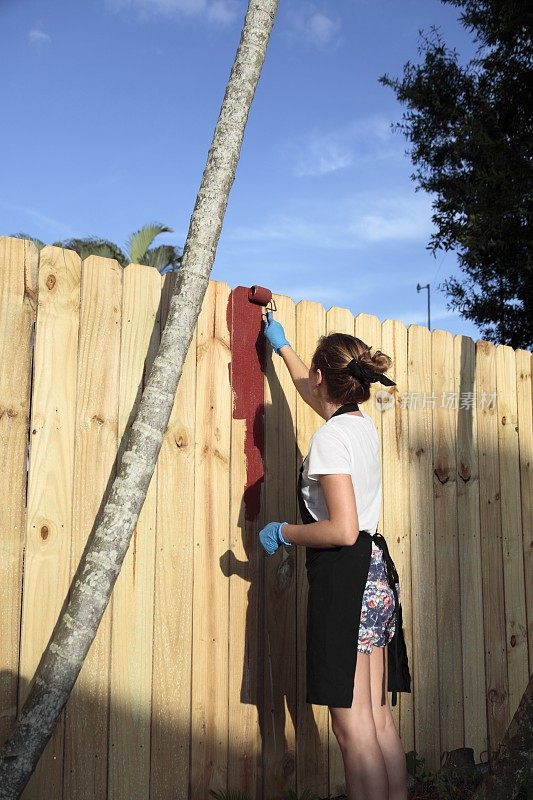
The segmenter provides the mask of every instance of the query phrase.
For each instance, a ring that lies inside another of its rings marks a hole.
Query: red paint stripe
[[[230,368],[231,374],[230,379],[233,392],[233,419],[244,419],[246,424],[245,436],[246,481],[244,489],[245,520],[252,520],[259,516],[261,485],[264,479],[264,465],[263,461],[265,433],[264,428],[264,416],[265,412],[264,393],[265,338],[263,332],[262,307],[248,301],[248,288],[240,286],[231,291],[227,309],[227,323],[230,334],[230,343],[232,358]]]

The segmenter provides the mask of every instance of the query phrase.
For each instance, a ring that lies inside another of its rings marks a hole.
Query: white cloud
[[[359,242],[373,243],[387,241],[408,241],[428,238],[432,229],[431,214],[431,199],[424,193],[406,197],[401,196],[391,197],[385,195],[374,202],[370,202],[363,213],[358,207],[353,212],[349,230]]]
[[[43,43],[47,43],[51,42],[51,37],[46,33],[42,30],[40,26],[35,27],[31,28],[28,34],[28,38],[30,45],[38,45]]]
[[[294,166],[294,175],[299,176],[317,176],[327,174],[350,166],[353,162],[353,154],[348,146],[337,139],[336,135],[310,134],[304,147],[296,156]]]
[[[308,20],[306,27],[307,35],[310,41],[320,47],[324,47],[330,43],[340,28],[340,24],[338,20],[334,20],[320,12],[314,12]]]
[[[346,302],[346,289],[342,286],[333,286],[326,284],[313,284],[306,282],[301,282],[296,285],[284,284],[280,293],[288,296],[296,302],[302,300],[306,300],[318,302],[322,304],[328,303],[343,306]]]
[[[239,10],[239,4],[233,0],[212,0],[208,7],[207,14],[209,20],[218,23],[227,24],[231,22],[238,16]]]
[[[116,9],[136,9],[145,16],[156,15],[170,16],[179,14],[192,15],[205,12],[206,4],[206,0],[107,0],[108,5]]]
[[[203,16],[209,21],[220,24],[226,24],[232,21],[241,10],[242,0],[106,0],[107,4],[115,10],[128,9],[137,11],[140,19],[144,21],[156,16],[162,16],[168,18]]]
[[[280,213],[271,216],[257,226],[237,226],[225,234],[226,241],[255,244],[276,241],[298,246],[311,246],[336,250],[364,249],[377,243],[418,241],[425,246],[433,228],[431,217],[431,198],[426,194],[392,194],[384,192],[375,196],[369,192],[341,200],[334,206],[323,203],[306,218]]]
[[[311,222],[300,218],[283,215],[275,215],[256,227],[246,226],[237,226],[226,234],[226,240],[255,242],[274,241],[313,242],[316,236],[316,228]]]
[[[383,117],[373,116],[360,119],[330,131],[311,131],[304,135],[301,141],[288,143],[282,146],[285,158],[292,162],[294,174],[299,177],[306,176],[319,176],[353,166],[357,166],[368,162],[399,155],[402,151],[390,128],[389,121]]]
[[[283,289],[278,291],[289,296],[297,302],[301,299],[310,300],[315,300],[322,303],[329,302],[344,307],[353,302],[355,296],[359,302],[366,297],[374,296],[378,291],[382,283],[386,283],[387,290],[397,292],[408,287],[413,287],[413,279],[399,272],[390,271],[385,277],[385,270],[377,275],[375,271],[370,273],[358,264],[353,266],[353,272],[347,273],[345,269],[339,268],[331,263],[326,276],[324,272],[324,265],[319,262],[316,266],[320,274],[316,275],[308,270],[306,276],[297,284],[283,283],[282,279],[290,275],[290,270],[286,270],[285,275],[276,283],[283,285]],[[313,283],[309,281],[309,277],[323,279]]]
[[[339,44],[341,24],[339,19],[328,15],[310,3],[304,3],[296,10],[291,10],[286,14],[290,32],[301,37],[310,44],[319,48],[334,47]]]
[[[54,238],[59,235],[62,237],[71,237],[77,235],[71,227],[60,221],[45,214],[38,209],[13,203],[0,198],[0,207],[19,216],[30,220],[32,224],[40,226],[44,229],[51,228],[55,231],[49,238]],[[38,229],[37,236],[41,235]]]
[[[391,310],[388,314],[388,318],[398,320],[402,322],[407,326],[414,324],[427,326],[427,294],[425,291],[420,302],[420,306],[409,310],[404,307]],[[436,327],[444,328],[444,326],[434,326],[436,322],[441,320],[448,321],[452,318],[460,319],[460,315],[456,311],[450,310],[443,306],[435,308],[432,307],[430,311],[431,317],[431,326],[433,330]],[[432,301],[435,296],[432,292]]]

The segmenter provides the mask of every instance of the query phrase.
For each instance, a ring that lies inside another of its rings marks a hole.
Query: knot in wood
[[[294,571],[294,561],[291,555],[287,555],[280,564],[277,572],[278,586],[283,591],[287,590],[290,585]]]
[[[295,759],[294,754],[289,752],[290,753],[286,753],[283,759],[282,769],[284,777],[288,778],[294,773],[295,769]]]
[[[487,697],[491,704],[496,706],[502,704],[505,698],[505,693],[495,688],[493,688],[488,691]]]
[[[185,447],[189,444],[189,440],[187,432],[185,429],[179,429],[175,434],[175,443],[178,448]]]
[[[441,484],[445,484],[449,479],[450,475],[449,468],[445,467],[441,467],[437,466],[434,471],[435,475]]]
[[[466,483],[471,479],[471,471],[468,465],[461,462],[460,467],[458,473],[462,480]]]

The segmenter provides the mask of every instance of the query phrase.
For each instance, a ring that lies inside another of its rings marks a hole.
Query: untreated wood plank
[[[194,519],[195,465],[196,365],[196,327],[185,361],[157,464],[156,562],[155,567],[151,741],[150,800],[188,800],[190,779],[192,618]],[[166,274],[163,278],[160,315],[161,330],[165,328],[170,300],[176,280],[176,274]]]
[[[479,656],[483,653],[483,600],[480,537],[479,488],[477,425],[478,404],[475,377],[475,346],[473,340],[457,334],[454,338],[454,363],[455,387],[458,403],[456,452],[457,470],[457,520],[460,588],[464,724],[465,746],[474,748],[474,758],[477,763],[485,757],[488,744],[485,702],[485,660]]]
[[[354,329],[355,335],[371,348],[371,354],[382,349],[382,327],[378,318],[374,315],[363,313],[356,314]],[[370,397],[363,407],[365,411],[374,421],[380,441],[380,459],[382,470],[382,483],[383,485],[383,467],[386,457],[386,452],[384,448],[382,402],[383,397],[380,393],[385,387],[379,382],[370,383]],[[382,533],[385,537],[392,557],[396,564],[401,559],[401,541],[397,542],[398,537],[392,536],[387,537],[387,531],[384,520],[384,493],[382,485],[382,491],[380,514],[378,522],[377,531]],[[390,708],[397,730],[400,731],[400,696],[398,696],[398,702],[396,706]]]
[[[297,552],[297,687],[298,696],[297,717],[297,787],[299,794],[307,789],[321,797],[326,797],[329,791],[328,774],[328,752],[329,712],[327,706],[306,703],[306,640],[308,589],[305,547],[298,547]],[[302,300],[296,306],[296,335],[295,350],[302,361],[309,367],[320,336],[326,332],[326,317],[324,308],[320,304]],[[325,422],[297,393],[296,410],[297,432],[297,472],[309,450],[309,440],[314,431]],[[303,524],[299,515],[297,524]]]
[[[228,786],[231,791],[240,791],[252,799],[262,797],[261,748],[259,713],[262,707],[263,641],[259,634],[263,595],[261,581],[262,564],[258,531],[262,526],[261,501],[264,485],[264,376],[265,342],[261,307],[248,302],[248,288],[240,286],[231,292],[227,315],[228,327],[231,332],[231,383],[232,389],[230,535],[229,567],[227,575],[230,593],[229,675]]]
[[[66,598],[71,576],[71,548],[74,536],[72,509],[74,491],[75,435],[81,261],[74,251],[45,246],[40,252],[38,285],[39,305],[35,333],[31,428],[31,443],[28,485],[26,540],[22,604],[20,664],[19,707],[25,702],[35,672]],[[25,800],[43,797],[63,798],[63,748],[71,745],[69,728],[64,741],[65,714],[60,718],[22,795]]]
[[[457,496],[456,439],[458,406],[455,395],[454,354],[452,335],[448,331],[433,330],[431,334],[432,353],[431,358],[432,369],[431,402],[433,417],[433,493],[435,528],[435,544],[438,659],[439,673],[441,751],[449,751],[465,746],[464,731],[462,660],[460,583],[457,523]]]
[[[529,679],[526,606],[525,599],[523,544],[518,427],[516,371],[515,352],[510,346],[498,345],[495,351],[496,373],[496,393],[498,428],[498,443],[500,478],[500,503],[502,519],[502,546],[505,605],[507,668],[509,687],[509,713],[511,718],[517,708]]]
[[[408,328],[408,360],[407,369],[408,383],[403,400],[408,408],[410,495],[412,592],[413,614],[413,661],[411,673],[414,695],[415,735],[415,750],[426,758],[427,769],[434,770],[439,769],[441,751],[439,725],[439,680],[438,669],[435,552],[435,529],[433,499],[433,435],[431,398],[431,337],[428,328],[411,324]]]
[[[329,716],[329,791],[331,796],[337,796],[346,792],[345,775],[342,754],[336,738],[333,732],[331,716]],[[354,317],[349,309],[340,307],[332,307],[327,311],[326,318],[326,329],[327,335],[334,332],[345,333],[354,336]],[[362,337],[364,333],[356,334]],[[367,407],[371,404],[367,403]]]
[[[408,468],[409,459],[408,410],[405,403],[400,402],[401,395],[405,393],[407,385],[407,330],[404,324],[396,320],[386,320],[382,325],[381,350],[392,358],[393,363],[386,374],[395,381],[396,386],[388,387],[378,382],[375,398],[382,408],[382,447],[383,531],[398,571],[404,633],[410,670],[412,674],[413,656],[413,626],[411,554],[410,489],[412,476]],[[415,745],[415,726],[413,692],[398,694],[398,707],[390,709],[396,713],[399,706],[399,733],[405,752],[413,750]]]
[[[0,236],[0,505],[2,512],[0,523],[0,618],[2,622],[2,659],[0,677],[0,744],[4,742],[17,715],[17,696],[21,616],[21,605],[26,518],[27,462],[29,438],[30,401],[34,331],[37,308],[38,251],[34,244],[22,239]]]
[[[532,378],[533,353],[520,349],[516,351],[517,387],[517,407],[519,434],[519,451],[523,545],[526,600],[526,611],[529,664],[528,668],[530,676],[533,671],[533,581],[531,577],[533,573],[533,411]]]
[[[203,800],[211,789],[220,792],[227,790],[228,740],[228,659],[229,588],[226,575],[228,571],[231,418],[232,402],[229,372],[230,355],[227,310],[229,287],[226,283],[213,281],[208,285],[197,325],[196,429],[194,517],[193,638],[192,670],[191,797],[195,800]]]
[[[150,794],[150,724],[152,701],[152,664],[154,617],[154,590],[158,464],[156,464],[127,552],[114,588],[112,600],[112,637],[111,646],[109,760],[108,788],[109,798],[143,800]],[[123,285],[120,342],[120,361],[118,423],[119,462],[128,439],[131,424],[137,415],[140,399],[160,341],[159,307],[161,298],[161,278],[157,270],[146,265],[130,264],[123,270]]]
[[[296,564],[295,547],[280,547],[273,556],[262,555],[264,562],[265,620],[265,652],[264,703],[261,718],[261,728],[263,751],[264,800],[276,800],[289,788],[296,788],[296,745],[295,736],[296,714]],[[288,370],[279,355],[273,352],[266,362],[265,412],[266,452],[265,515],[268,521],[291,522],[296,521],[296,430],[295,419],[296,391]],[[288,342],[295,342],[295,304],[286,296],[274,295],[277,311],[274,317],[282,323]]]
[[[498,749],[510,718],[506,650],[504,580],[503,575],[502,544],[497,409],[495,397],[496,381],[495,347],[491,343],[478,340],[476,344],[476,379],[478,402],[477,415],[480,492],[480,521],[483,587],[484,607],[484,639],[486,674],[486,696],[488,748],[492,754]]]
[[[91,256],[83,261],[81,276],[81,301],[78,352],[77,389],[75,407],[75,433],[74,492],[72,506],[72,546],[70,554],[70,579],[74,576],[102,503],[115,475],[119,393],[120,336],[122,292],[122,267],[114,260]],[[92,800],[107,794],[108,760],[109,668],[110,664],[112,596],[65,708],[65,753],[63,782],[65,798],[75,797]],[[89,728],[92,736],[86,736]]]

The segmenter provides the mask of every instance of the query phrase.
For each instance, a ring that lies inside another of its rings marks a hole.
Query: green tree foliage
[[[162,274],[175,270],[180,267],[181,259],[181,249],[172,245],[162,245],[151,247],[154,240],[161,233],[172,233],[173,229],[158,222],[145,225],[128,238],[125,251],[112,241],[98,237],[74,238],[53,242],[53,246],[61,247],[74,250],[83,260],[92,254],[106,258],[116,259],[121,266],[125,267],[130,263],[144,264],[155,268]],[[14,237],[32,240],[40,251],[45,246],[42,241],[25,233],[16,233]]]
[[[448,305],[479,326],[484,339],[530,349],[533,342],[533,255],[532,226],[533,196],[533,106],[530,96],[533,84],[533,5],[527,0],[441,0],[461,9],[460,22],[472,32],[477,48],[475,57],[462,66],[456,50],[449,50],[435,26],[426,34],[421,30],[418,52],[422,59],[420,64],[405,63],[402,80],[383,75],[378,80],[395,91],[398,100],[407,106],[401,122],[395,124],[412,146],[408,153],[416,170],[411,176],[422,189],[434,194],[432,220],[436,227],[427,247],[435,254],[437,250],[455,250],[465,280],[450,277],[441,285],[448,297]]]

